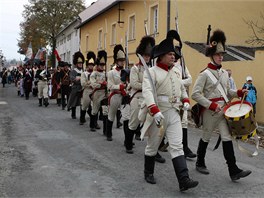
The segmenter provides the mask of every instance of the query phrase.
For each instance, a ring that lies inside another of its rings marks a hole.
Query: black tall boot
[[[158,151],[157,154],[155,156],[155,161],[161,163],[165,163],[166,162],[165,158],[162,157],[159,153]]]
[[[101,128],[98,123],[98,112],[95,116],[94,114],[95,119],[94,117],[95,121],[95,128],[97,129],[101,129]]]
[[[209,174],[209,170],[207,168],[205,164],[205,157],[206,151],[208,144],[208,142],[205,142],[201,139],[200,139],[197,152],[197,156],[196,169],[197,171],[203,174]]]
[[[139,125],[134,133],[135,133],[135,139],[141,141],[141,137],[140,139],[141,133],[141,128]]]
[[[107,141],[112,141],[112,130],[113,122],[108,119],[107,122],[107,132],[106,130]]]
[[[61,99],[62,105],[62,110],[64,110],[66,106],[66,103],[64,95]]]
[[[127,120],[123,122],[123,128],[125,136],[125,142],[126,152],[129,154],[133,154],[133,141],[134,131],[130,130],[128,126],[129,120]]]
[[[72,119],[76,119],[76,107],[72,107],[71,110],[71,115]]]
[[[44,98],[44,104],[46,108],[49,104],[48,99],[49,98]]]
[[[179,156],[172,159],[173,164],[174,168],[179,184],[180,191],[184,191],[190,189],[188,188],[193,188],[197,186],[199,182],[197,181],[195,181],[189,178],[188,170],[185,157],[182,155],[183,156]]]
[[[90,104],[87,111],[87,113],[91,118],[92,115],[91,110],[92,112],[92,108]]]
[[[184,156],[190,158],[195,158],[196,156],[197,155],[193,153],[188,146],[188,137],[187,128],[182,128],[183,136],[182,135],[182,140],[183,146]]]
[[[116,117],[117,121],[116,119],[116,128],[120,128],[122,125],[121,121],[120,123],[121,117],[121,111],[119,110],[117,110]]]
[[[147,182],[151,184],[156,184],[156,181],[153,174],[154,174],[155,158],[155,156],[149,156],[145,155],[144,173],[144,177]]]
[[[90,118],[90,130],[93,132],[97,131],[96,130],[96,117],[95,116],[97,115],[92,115],[91,113]]]
[[[57,98],[57,105],[60,106],[61,106],[61,98]]]
[[[42,105],[42,98],[39,98],[39,107],[43,106]]]
[[[228,166],[229,173],[231,180],[233,180],[234,181],[247,176],[252,173],[251,172],[250,170],[245,170],[245,171],[238,168],[236,164],[236,161],[234,153],[233,145],[232,141],[223,141],[222,143],[224,156],[226,160],[226,162]]]
[[[99,120],[103,121],[103,116],[104,116],[102,111],[102,107],[100,107],[99,112]]]
[[[103,115],[103,133],[106,137],[107,128],[107,124],[108,116],[107,115]]]
[[[85,118],[86,110],[84,110],[80,109],[80,120],[79,124],[82,125],[86,122]]]

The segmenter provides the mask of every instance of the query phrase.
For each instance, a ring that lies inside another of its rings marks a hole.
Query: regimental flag
[[[41,60],[41,61],[45,61],[45,58],[44,58],[46,50],[44,47],[43,47],[39,48],[39,49],[34,59]]]
[[[59,55],[57,50],[55,48],[54,52],[54,56],[55,55],[58,62],[62,61],[61,60],[60,56]]]
[[[26,54],[26,58],[30,60],[33,58],[33,53],[31,41],[30,43],[27,50]]]

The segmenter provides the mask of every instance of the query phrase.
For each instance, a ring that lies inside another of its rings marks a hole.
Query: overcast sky
[[[21,21],[23,21],[22,13],[24,9],[23,5],[28,4],[28,0],[1,0],[0,3],[0,49],[7,60],[14,59],[14,58],[18,60],[23,60],[25,56],[17,53],[18,49],[18,45],[17,45],[19,37],[20,28],[19,25]],[[85,0],[86,4],[86,7],[96,0]]]

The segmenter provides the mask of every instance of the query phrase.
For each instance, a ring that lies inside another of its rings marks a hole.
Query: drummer
[[[210,45],[206,49],[206,56],[210,58],[210,62],[205,70],[200,73],[197,79],[193,88],[191,98],[204,107],[204,110],[202,115],[203,125],[203,132],[202,137],[199,142],[197,154],[196,170],[203,174],[209,174],[209,171],[206,166],[205,161],[205,156],[207,147],[211,137],[213,131],[218,128],[220,132],[222,143],[224,156],[227,164],[228,165],[229,175],[232,181],[248,176],[252,171],[246,170],[242,170],[237,167],[236,163],[236,159],[234,153],[233,145],[231,137],[227,123],[224,117],[223,110],[224,105],[228,102],[228,97],[242,97],[245,92],[246,95],[247,89],[239,90],[234,90],[230,89],[229,84],[229,80],[227,71],[223,70],[222,67],[223,56],[225,52],[225,46],[226,38],[224,32],[220,30],[216,30],[213,34],[210,39]],[[220,91],[220,88],[213,86],[219,81],[222,87],[222,91]],[[227,92],[227,96],[225,95]]]

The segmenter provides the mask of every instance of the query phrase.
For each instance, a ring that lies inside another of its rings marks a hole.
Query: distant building
[[[73,21],[59,32],[56,37],[57,44],[56,45],[58,53],[61,58],[62,61],[65,61],[71,64],[72,64],[73,56],[76,51],[79,51],[80,43],[80,30],[75,28],[80,24],[80,20],[78,19],[76,19]]]

